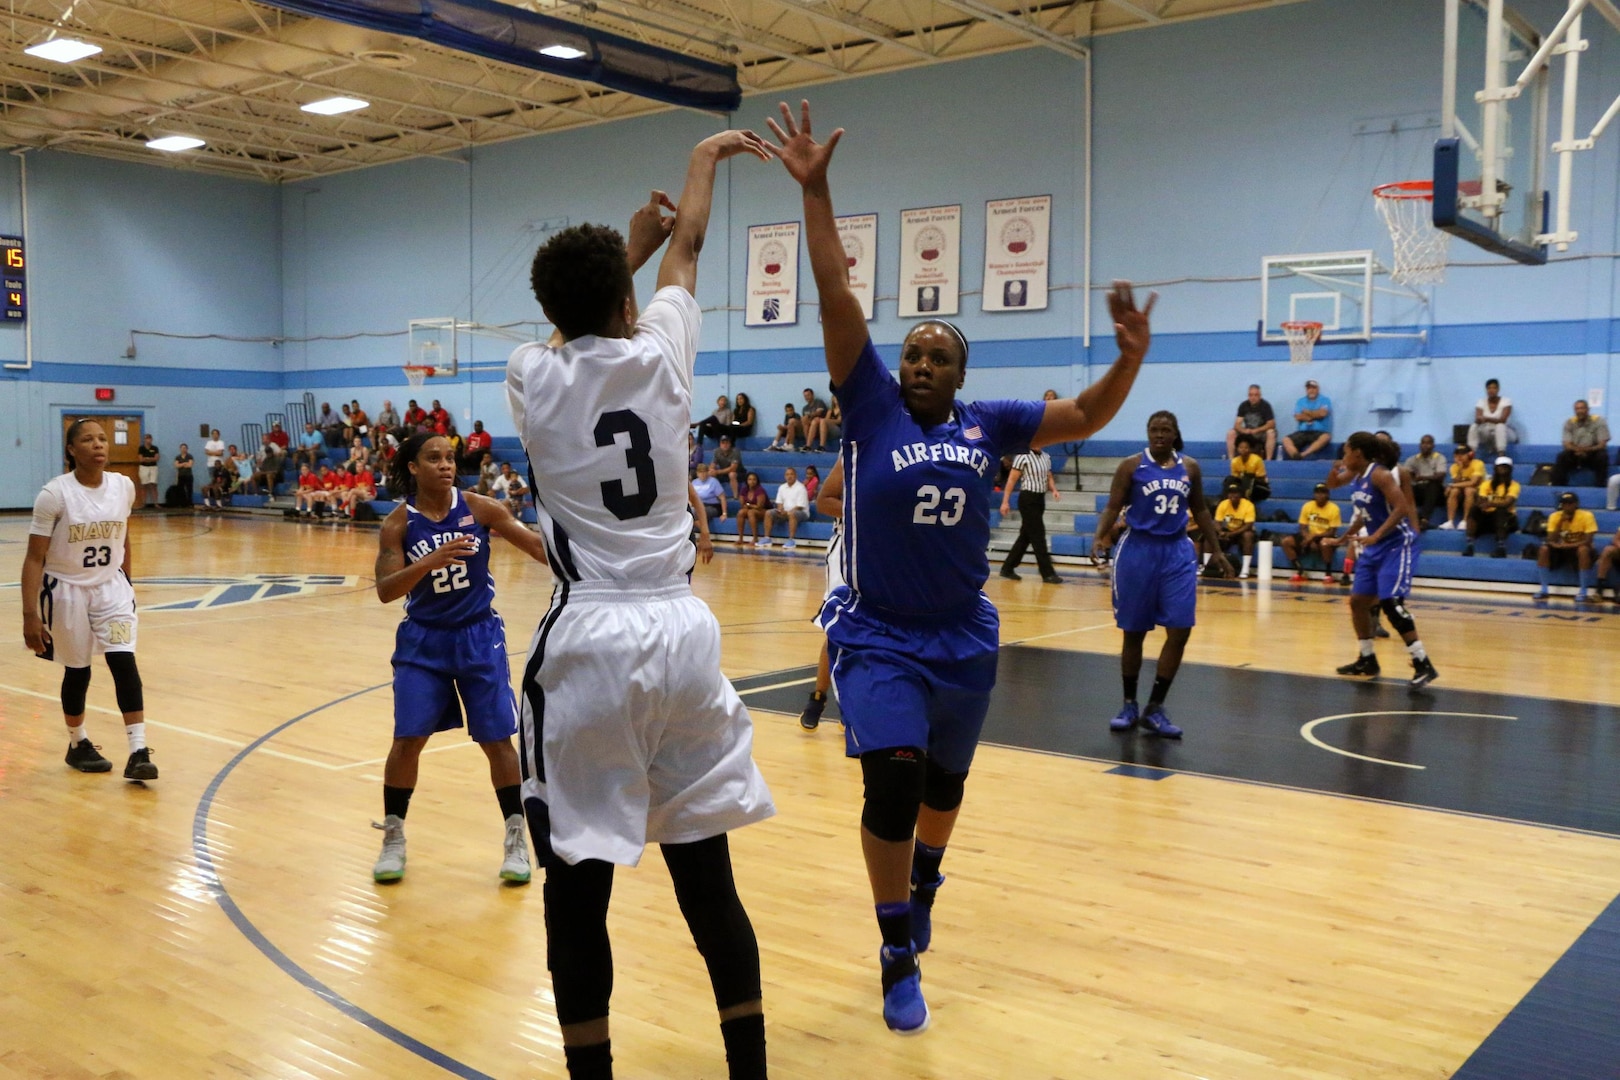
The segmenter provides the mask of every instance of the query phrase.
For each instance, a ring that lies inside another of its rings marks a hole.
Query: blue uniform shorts
[[[1195,545],[1184,534],[1166,539],[1131,530],[1116,544],[1112,584],[1113,607],[1117,626],[1125,632],[1146,633],[1158,626],[1168,628],[1192,628],[1195,624],[1196,590],[1199,565]]]
[[[393,657],[395,738],[422,737],[463,726],[462,710],[465,706],[469,736],[479,744],[510,738],[517,728],[517,705],[510,681],[504,624],[497,614],[457,629],[438,629],[405,618],[398,627]]]
[[[1352,588],[1352,595],[1374,596],[1378,599],[1404,599],[1409,595],[1419,547],[1417,537],[1408,529],[1398,529],[1374,547],[1365,548],[1356,562]]]
[[[935,621],[897,617],[855,597],[846,585],[832,590],[817,621],[827,632],[833,681],[845,727],[847,756],[854,757],[871,751],[901,747],[920,747],[946,772],[966,773],[972,763],[996,678],[1000,621],[993,605],[983,596],[975,607],[958,617]]]

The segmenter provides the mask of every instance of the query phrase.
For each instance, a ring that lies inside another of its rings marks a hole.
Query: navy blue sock
[[[763,1014],[753,1014],[724,1021],[720,1025],[725,1047],[730,1080],[764,1080],[767,1076],[765,1027]]]
[[[1540,585],[1545,588],[1550,586],[1550,568],[1544,567],[1537,565],[1537,579]]]
[[[926,844],[919,839],[915,842],[912,880],[914,884],[936,882],[940,876],[940,867],[945,850],[944,846],[936,847]]]
[[[567,1069],[571,1080],[612,1080],[612,1069],[611,1044],[609,1040],[601,1043],[584,1046],[565,1046],[564,1050]]]
[[[1124,699],[1127,702],[1133,702],[1137,700],[1138,687],[1139,676],[1131,675],[1133,676],[1122,676]]]
[[[396,787],[385,785],[384,790],[385,815],[395,816],[403,820],[406,816],[411,798],[414,792],[414,788]]]
[[[1160,676],[1155,678],[1154,684],[1150,694],[1149,705],[1163,705],[1173,680],[1173,676],[1167,677]]]
[[[880,903],[875,906],[877,919],[885,945],[898,950],[909,950],[911,946],[911,912],[909,900],[895,903]]]

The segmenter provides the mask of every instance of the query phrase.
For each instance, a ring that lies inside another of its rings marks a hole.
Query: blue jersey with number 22
[[[414,497],[407,500],[404,554],[407,565],[425,558],[436,548],[466,535],[475,541],[475,551],[458,562],[432,571],[413,587],[405,600],[405,614],[408,619],[436,628],[457,628],[480,620],[491,615],[495,584],[488,568],[489,536],[488,529],[478,523],[459,490],[453,489],[450,513],[441,521],[430,519],[415,506]]]
[[[1132,476],[1125,517],[1126,523],[1133,534],[1163,537],[1185,536],[1189,515],[1190,479],[1181,453],[1174,453],[1170,461],[1163,466],[1154,460],[1149,450],[1144,450]]]

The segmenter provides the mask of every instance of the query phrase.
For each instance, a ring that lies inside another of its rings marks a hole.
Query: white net
[[[1283,322],[1281,328],[1289,346],[1291,362],[1295,364],[1309,363],[1312,359],[1314,346],[1323,331],[1323,324],[1318,322]]]
[[[409,385],[414,388],[418,388],[422,386],[427,378],[433,374],[434,370],[432,366],[406,365],[403,370]]]
[[[1424,180],[1381,185],[1373,192],[1379,212],[1391,232],[1394,258],[1391,279],[1395,284],[1412,285],[1438,284],[1444,280],[1450,235],[1434,227],[1432,183]]]

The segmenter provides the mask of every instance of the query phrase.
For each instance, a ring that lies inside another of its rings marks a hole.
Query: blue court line
[[[1452,1080],[1520,1080],[1529,1076],[1540,1080],[1611,1080],[1620,1075],[1620,975],[1620,900],[1618,896],[1520,1001],[1454,1075]]]
[[[217,903],[237,928],[257,949],[286,974],[345,1015],[427,1061],[465,1080],[495,1080],[488,1075],[426,1044],[369,1013],[321,982],[272,943],[240,909],[224,885],[213,860],[207,834],[208,821],[213,803],[219,789],[235,768],[266,742],[305,719],[359,696],[392,685],[381,683],[348,694],[318,706],[281,724],[251,742],[234,756],[213,778],[200,799],[193,821],[193,849],[196,866]]]
[[[1154,767],[1131,764],[1122,764],[1116,767],[1105,770],[1105,774],[1111,774],[1156,781],[1164,779],[1174,775],[1173,771]]]

